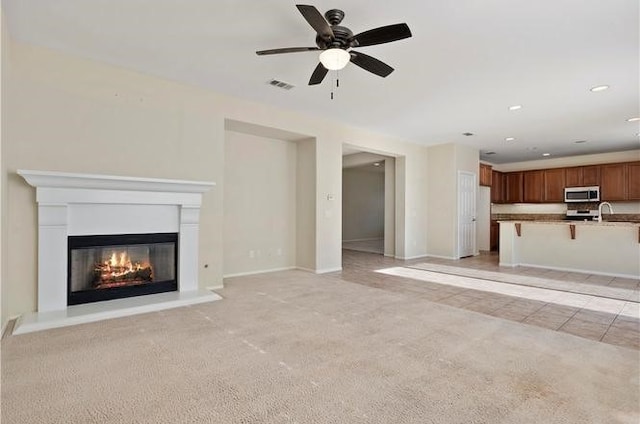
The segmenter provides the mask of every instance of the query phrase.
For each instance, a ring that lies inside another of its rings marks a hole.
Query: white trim
[[[204,193],[213,187],[215,183],[211,182],[165,179],[115,176],[111,175],[69,173],[52,171],[17,170],[17,174],[23,177],[32,187],[48,187],[82,189],[119,190],[150,191],[156,191],[182,193]]]
[[[290,266],[288,267],[284,267],[276,268],[261,270],[251,271],[238,273],[228,274],[223,275],[223,279],[225,278],[229,278],[245,276],[275,272],[293,270],[298,268],[294,266]]]
[[[298,266],[294,268],[297,270],[298,270],[311,273],[315,273],[316,272],[312,269],[301,267]]]
[[[503,262],[499,262],[499,266],[508,267],[509,267],[513,268],[518,266],[518,264],[507,263]]]
[[[450,256],[440,255],[427,254],[426,257],[442,259],[457,260],[461,259],[459,258]]]
[[[425,258],[429,256],[430,255],[424,254],[422,255],[411,256],[409,257],[395,256],[396,259],[403,260],[409,260]]]
[[[342,271],[342,267],[339,267],[335,268],[320,269],[313,271],[316,274],[323,274],[327,273],[338,272]]]
[[[222,284],[215,286],[208,286],[204,289],[211,291],[214,291],[224,289],[224,285]]]
[[[374,237],[372,238],[366,238],[356,239],[342,240],[343,243],[348,242],[354,242],[367,241],[371,241],[384,240],[384,237]]]

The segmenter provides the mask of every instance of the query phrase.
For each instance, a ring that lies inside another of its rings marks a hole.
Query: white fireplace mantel
[[[192,181],[29,170],[18,170],[17,174],[23,177],[28,184],[36,188],[36,199],[38,206],[38,315],[70,310],[67,304],[67,269],[68,237],[78,235],[93,235],[177,232],[179,237],[178,270],[178,295],[182,296],[198,292],[198,241],[200,210],[203,193],[215,186],[213,182]]]

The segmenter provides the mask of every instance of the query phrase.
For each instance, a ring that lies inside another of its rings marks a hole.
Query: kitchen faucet
[[[602,222],[602,209],[605,205],[609,207],[610,214],[612,215],[614,214],[612,206],[609,202],[601,202],[598,207],[598,216],[597,220],[598,222]]]

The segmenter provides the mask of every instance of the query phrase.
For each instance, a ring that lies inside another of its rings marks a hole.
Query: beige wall
[[[224,149],[224,178],[223,193],[224,197],[223,246],[223,272],[225,276],[296,267],[296,224],[297,150],[295,142],[272,139],[230,131],[226,131]]]
[[[315,139],[305,139],[297,142],[296,195],[297,203],[296,226],[296,264],[298,268],[312,271],[316,270],[315,245],[316,235],[315,231],[316,213],[316,182],[315,178],[316,172],[316,143]]]
[[[396,216],[395,173],[395,158],[388,158],[384,160],[385,172],[385,178],[384,197],[385,201],[384,210],[384,255],[386,256],[395,257],[395,238]]]
[[[479,165],[479,155],[477,149],[450,143],[429,147],[427,188],[428,194],[428,213],[426,214],[428,239],[427,251],[429,256],[451,258],[456,258],[458,249],[457,185],[458,171],[465,171],[478,175]],[[476,252],[478,251],[476,242]]]
[[[2,126],[4,121],[4,110],[3,105],[4,101],[4,91],[2,88],[5,82],[3,69],[7,60],[8,54],[8,45],[7,30],[2,9],[0,7],[0,54],[2,66],[0,68],[0,91],[2,95],[0,99],[0,165],[1,169],[4,169],[4,158],[2,146],[4,142],[4,127]],[[6,178],[0,178],[0,236],[1,240],[6,240],[6,221],[7,217],[6,208]],[[3,282],[6,281],[6,249],[4,249],[4,243],[0,243],[0,288],[3,287]],[[0,290],[0,331],[4,330],[6,321],[5,316],[6,307],[5,302],[7,298],[4,295],[4,290]]]
[[[297,247],[303,251],[296,260],[298,266],[319,272],[339,269],[341,265],[341,200],[342,143],[346,143],[399,158],[401,177],[395,184],[407,190],[397,210],[396,238],[405,256],[417,256],[426,254],[426,193],[423,189],[426,180],[427,148],[401,139],[378,134],[305,115],[239,99],[35,47],[10,42],[10,53],[4,62],[2,172],[4,218],[7,225],[2,238],[3,264],[2,297],[2,323],[10,316],[36,310],[36,217],[35,190],[14,174],[17,169],[27,169],[214,181],[219,185],[204,195],[201,216],[200,259],[200,284],[203,288],[222,284],[224,160],[225,119],[303,134],[310,140],[304,149],[298,143],[298,162],[313,162],[302,178],[314,183],[296,187],[296,193],[311,197],[304,219],[297,221]],[[300,228],[305,219],[312,222],[313,228]],[[300,239],[303,233],[312,235],[301,244]]]
[[[385,173],[355,167],[343,169],[342,194],[343,198],[342,207],[342,241],[379,239],[384,237],[385,186]]]

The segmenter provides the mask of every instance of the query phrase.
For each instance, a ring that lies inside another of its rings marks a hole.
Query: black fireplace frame
[[[67,306],[138,296],[174,291],[178,291],[179,260],[179,240],[178,233],[151,233],[149,234],[129,234],[101,235],[69,236],[67,255],[68,259],[67,274]],[[129,286],[115,287],[97,290],[84,290],[72,292],[71,287],[71,272],[72,262],[71,253],[72,249],[97,247],[112,245],[125,245],[148,244],[154,243],[175,243],[174,261],[175,265],[175,280],[159,281],[148,284]]]

